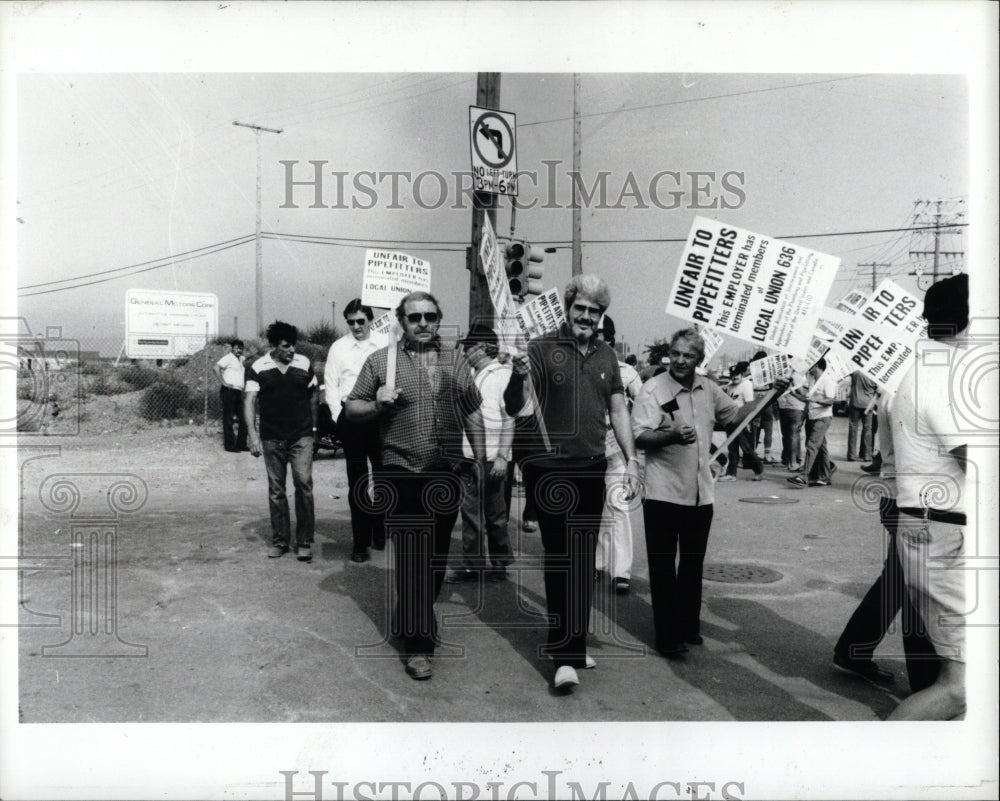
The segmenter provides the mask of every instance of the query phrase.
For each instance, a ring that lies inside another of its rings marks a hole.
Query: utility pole
[[[936,283],[943,270],[942,260],[954,260],[949,273],[959,272],[957,261],[964,256],[965,251],[942,249],[941,235],[960,235],[960,229],[954,226],[965,217],[964,208],[965,201],[961,199],[914,201],[914,226],[932,227],[933,249],[909,250],[909,257],[921,259],[932,258],[931,284]],[[918,285],[926,273],[920,266],[908,274],[917,277]]]
[[[256,250],[255,273],[255,293],[256,327],[255,334],[259,334],[264,328],[263,297],[262,236],[261,209],[262,177],[261,144],[261,132],[278,134],[282,133],[282,129],[274,129],[261,126],[234,121],[232,125],[253,130],[256,136],[256,153],[257,157],[256,172],[256,211],[255,246]]]
[[[572,250],[571,275],[582,275],[582,213],[579,196],[580,192],[579,181],[581,166],[581,120],[579,108],[580,80],[580,73],[573,73],[573,172],[576,177],[572,182]]]
[[[493,193],[473,192],[473,202],[471,246],[467,252],[467,268],[470,274],[469,317],[469,327],[475,323],[490,324],[494,316],[493,310],[485,275],[479,257],[479,250],[483,222],[487,215],[495,232],[497,203],[496,197]],[[499,72],[493,73],[478,73],[476,106],[499,110],[501,77]]]
[[[871,268],[871,290],[874,291],[877,287],[877,270],[880,268],[888,268],[892,266],[890,263],[882,263],[870,262],[868,263],[859,263],[857,268]]]

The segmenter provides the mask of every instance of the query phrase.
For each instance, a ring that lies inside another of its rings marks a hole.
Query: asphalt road
[[[417,683],[406,676],[394,646],[384,638],[390,575],[387,551],[360,565],[348,561],[351,541],[342,458],[323,454],[314,467],[318,535],[312,564],[264,557],[269,533],[264,465],[247,454],[225,453],[215,438],[191,427],[111,438],[45,438],[22,442],[22,604],[19,617],[20,713],[22,722],[231,721],[761,721],[864,721],[884,718],[907,691],[899,634],[889,634],[877,658],[896,675],[895,688],[883,689],[832,667],[832,647],[850,613],[880,570],[885,547],[876,517],[859,499],[864,473],[841,458],[832,488],[794,489],[780,465],[767,467],[765,481],[719,484],[707,563],[721,567],[721,577],[764,567],[781,575],[770,584],[706,580],[702,620],[705,643],[678,660],[666,660],[652,651],[652,627],[641,512],[633,514],[635,558],[631,593],[620,597],[598,585],[589,647],[598,664],[569,696],[551,690],[552,666],[538,655],[544,602],[539,535],[523,533],[511,522],[517,560],[508,582],[445,586],[437,606],[445,646],[438,651],[433,680]],[[843,457],[847,421],[837,417],[829,440],[834,457]],[[457,528],[452,543],[453,561],[461,546]]]

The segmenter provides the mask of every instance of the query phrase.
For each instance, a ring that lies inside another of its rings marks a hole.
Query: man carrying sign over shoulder
[[[611,301],[606,283],[595,275],[577,275],[567,284],[564,299],[567,321],[559,330],[529,341],[527,352],[513,358],[513,374],[503,396],[508,414],[516,415],[530,398],[529,382],[536,389],[542,416],[553,450],[525,460],[522,467],[527,488],[535,502],[544,550],[544,576],[547,610],[552,620],[546,650],[556,666],[554,684],[557,689],[569,689],[580,683],[576,669],[593,667],[593,660],[585,653],[592,594],[596,539],[600,528],[605,496],[605,443],[607,414],[627,463],[623,479],[627,499],[638,494],[639,470],[617,357],[612,349],[596,337],[598,323]]]
[[[381,448],[380,478],[388,483],[385,525],[396,546],[395,576],[397,603],[393,632],[402,640],[407,673],[415,680],[429,679],[434,671],[431,662],[438,634],[433,605],[443,583],[452,532],[464,492],[456,471],[462,464],[462,429],[468,434],[481,481],[485,473],[485,445],[480,396],[466,361],[457,363],[442,351],[438,331],[442,315],[437,299],[425,291],[406,294],[395,311],[404,339],[372,353],[365,362],[345,403],[346,418],[353,422],[377,421]],[[390,347],[396,347],[396,369],[394,387],[387,378]]]
[[[324,375],[325,399],[343,445],[345,456],[353,539],[351,561],[359,563],[369,560],[368,546],[383,550],[385,546],[384,524],[368,503],[369,462],[373,470],[378,468],[379,449],[377,429],[374,424],[347,423],[343,406],[367,357],[386,344],[385,338],[370,331],[374,312],[358,298],[354,298],[345,307],[343,313],[349,332],[336,340],[329,349]]]
[[[655,647],[660,654],[673,659],[688,650],[687,644],[701,644],[700,617],[703,566],[714,509],[714,485],[710,469],[712,432],[717,424],[732,430],[755,408],[752,402],[741,407],[713,381],[696,373],[704,357],[704,340],[694,328],[677,331],[670,340],[668,371],[650,379],[643,386],[633,408],[632,424],[637,447],[646,452],[644,522],[655,633]],[[781,393],[789,382],[780,378],[773,385]]]

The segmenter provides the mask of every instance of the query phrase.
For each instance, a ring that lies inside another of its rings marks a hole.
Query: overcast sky
[[[455,174],[470,170],[468,106],[475,103],[476,73],[201,74],[200,73],[21,74],[17,82],[18,135],[18,281],[21,313],[35,331],[59,324],[68,338],[107,337],[106,352],[122,339],[126,290],[134,287],[218,294],[220,331],[252,334],[255,244],[233,242],[254,232],[256,136],[234,120],[283,130],[262,135],[262,227],[283,235],[340,238],[338,244],[268,239],[263,242],[265,320],[283,318],[305,327],[330,317],[332,307],[360,294],[364,246],[392,247],[427,260],[449,323],[467,326],[468,280],[463,261],[472,221],[466,181]],[[860,281],[858,263],[886,262],[879,275],[893,275],[912,288],[910,249],[933,249],[928,237],[915,244],[910,233],[851,234],[911,225],[915,200],[968,197],[968,91],[963,76],[846,74],[584,73],[581,78],[582,181],[586,189],[605,183],[583,213],[583,267],[608,279],[619,336],[638,349],[680,325],[662,312],[682,246],[665,240],[684,238],[698,213],[773,236],[838,234],[800,242],[843,259],[831,294],[838,296]],[[517,167],[538,174],[537,186],[522,181],[524,208],[516,215],[516,232],[540,244],[563,246],[545,259],[545,285],[563,287],[570,274],[572,130],[573,75],[503,72],[499,106],[517,115]],[[285,178],[311,180],[317,160],[323,164],[323,205],[348,208],[315,208],[312,187],[294,187],[290,209]],[[172,264],[166,257],[223,243],[233,247]],[[499,233],[510,232],[510,202],[503,198],[498,218]],[[364,173],[404,172],[394,194],[391,178]],[[422,178],[416,198],[412,182],[422,172],[440,173]],[[950,238],[951,250],[963,249],[963,236]],[[334,172],[345,173],[340,196]]]

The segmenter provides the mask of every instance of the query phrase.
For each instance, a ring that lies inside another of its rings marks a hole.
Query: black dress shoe
[[[841,654],[835,653],[833,661],[835,666],[841,669],[855,674],[879,684],[889,684],[894,683],[894,674],[881,668],[873,660],[852,659]]]
[[[370,557],[367,552],[353,552],[350,557],[350,561],[357,563],[363,563],[369,561]]]
[[[686,638],[685,641],[687,644],[696,645],[701,645],[705,642],[703,638],[700,634],[696,634]]]
[[[662,645],[658,645],[656,648],[657,652],[662,656],[669,658],[676,658],[687,652],[689,650],[685,644],[678,642],[669,642]]]
[[[386,542],[383,538],[382,540],[377,540],[373,541],[372,546],[373,549],[379,551],[384,551],[386,546]]]

